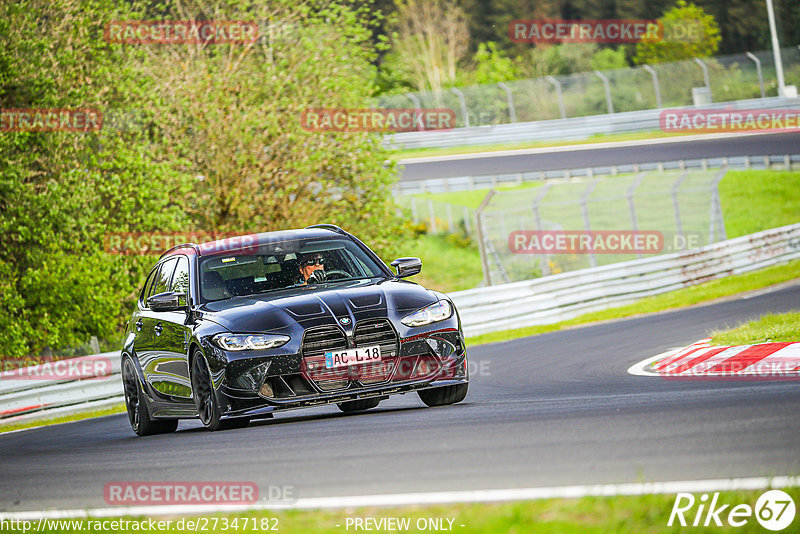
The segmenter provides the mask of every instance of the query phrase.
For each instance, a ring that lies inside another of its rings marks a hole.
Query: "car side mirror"
[[[147,305],[152,311],[159,312],[174,311],[185,308],[185,294],[180,292],[166,292],[150,296],[147,300]],[[181,302],[183,299],[183,305]]]
[[[422,262],[420,258],[412,257],[406,257],[402,258],[398,258],[391,262],[391,266],[396,268],[397,276],[401,278],[412,276],[418,274],[421,270],[422,266]]]

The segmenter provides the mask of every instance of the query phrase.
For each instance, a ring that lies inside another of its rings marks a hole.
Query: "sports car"
[[[278,411],[335,403],[344,413],[372,409],[391,395],[415,392],[428,407],[462,402],[468,391],[467,357],[458,311],[448,296],[405,279],[420,272],[422,260],[410,256],[393,260],[391,269],[359,239],[335,225],[315,225],[305,229],[263,233],[198,244],[181,244],[165,252],[150,271],[126,329],[120,360],[127,413],[133,431],[140,436],[176,431],[179,419],[198,418],[209,431],[245,426],[253,419],[269,418]]]

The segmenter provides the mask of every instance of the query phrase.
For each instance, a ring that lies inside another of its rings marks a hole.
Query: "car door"
[[[158,379],[153,385],[161,394],[169,397],[175,401],[193,402],[188,363],[188,350],[191,333],[191,326],[187,323],[188,315],[185,307],[174,311],[154,312],[155,322],[154,329],[158,346],[157,367]],[[180,255],[177,259],[173,273],[167,290],[185,294],[179,301],[182,306],[186,305],[189,294],[190,274],[188,257]]]
[[[139,356],[146,382],[154,390],[163,396],[165,376],[162,366],[168,359],[168,347],[165,347],[163,334],[164,324],[164,312],[156,312],[151,309],[145,299],[145,306],[141,313],[142,328],[141,333],[145,342],[149,344],[147,351]],[[148,297],[168,291],[174,270],[177,263],[177,257],[171,257],[161,263],[152,288],[149,292]]]
[[[160,264],[157,264],[151,271],[140,294],[136,309],[132,317],[129,331],[133,336],[133,354],[138,361],[140,366],[145,371],[145,378],[147,375],[146,369],[152,358],[154,340],[153,319],[147,308],[147,298],[153,294],[154,287],[159,274]]]

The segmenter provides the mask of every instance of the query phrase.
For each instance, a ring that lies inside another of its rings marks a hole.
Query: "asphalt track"
[[[426,161],[404,164],[401,175],[401,181],[411,181],[438,178],[552,170],[678,160],[753,155],[780,155],[800,153],[800,132],[749,135],[741,134],[716,139],[698,140],[681,140],[674,138],[661,142],[637,146],[600,146],[590,149],[578,146],[574,149],[532,154],[495,156],[480,154],[473,156],[460,156],[456,159],[441,161]]]
[[[103,488],[106,483],[124,481],[248,481],[257,483],[263,496],[270,486],[292,486],[295,498],[633,482],[653,482],[799,474],[800,470],[800,382],[675,381],[629,375],[625,370],[636,362],[676,346],[689,344],[712,331],[767,313],[800,308],[800,284],[777,290],[678,311],[629,319],[471,348],[473,376],[469,395],[463,404],[427,409],[414,394],[395,397],[364,414],[342,415],[334,406],[285,413],[243,429],[216,433],[205,432],[196,421],[182,422],[176,434],[143,438],[134,437],[123,415],[0,435],[0,512],[104,507]]]

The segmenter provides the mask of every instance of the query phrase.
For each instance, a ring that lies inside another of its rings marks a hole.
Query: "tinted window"
[[[148,297],[152,292],[154,282],[157,276],[158,269],[154,268],[150,273],[142,290],[140,296],[140,301],[144,303]]]
[[[168,290],[174,269],[178,259],[173,257],[163,263],[159,272],[155,286],[155,287],[151,295],[162,293],[168,291]]]
[[[220,300],[233,297],[283,289],[307,284],[302,267],[310,263],[321,266],[325,273],[327,283],[385,276],[380,266],[352,240],[339,238],[314,238],[277,242],[254,250],[250,248],[242,251],[232,251],[228,254],[217,254],[201,258],[200,267],[201,297],[206,301]]]
[[[189,292],[189,264],[188,259],[184,256],[180,256],[172,278],[170,289],[171,291],[183,293],[188,296]]]

